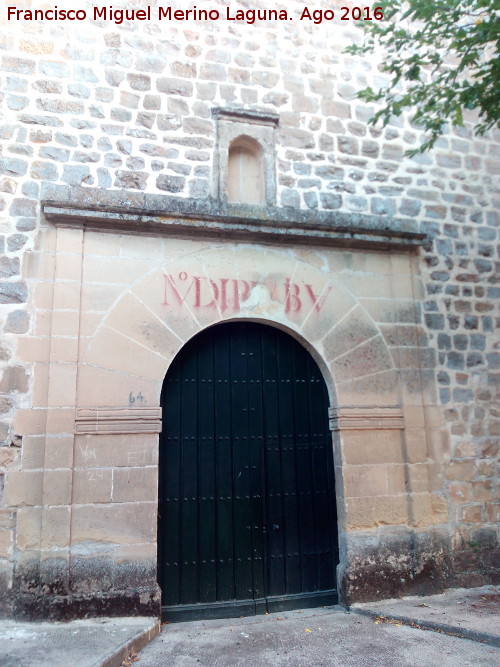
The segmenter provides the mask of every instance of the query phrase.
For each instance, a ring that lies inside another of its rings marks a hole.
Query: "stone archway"
[[[304,347],[282,330],[259,323],[238,320],[209,327],[191,339],[175,359],[166,376],[162,392],[163,426],[160,442],[159,527],[159,580],[163,595],[163,615],[169,620],[240,615],[337,603],[336,568],[338,561],[336,506],[332,444],[328,420],[329,396],[320,370]]]
[[[59,391],[56,373],[49,372],[49,397],[60,397],[61,407],[53,407],[46,431],[53,438],[74,428],[72,460],[64,474],[69,501],[64,513],[67,531],[58,539],[66,548],[64,564],[59,551],[53,553],[73,600],[84,599],[90,591],[101,591],[102,605],[131,603],[148,614],[160,605],[156,575],[156,535],[158,435],[161,429],[160,395],[163,379],[179,350],[201,331],[217,323],[242,320],[266,323],[283,330],[301,342],[321,369],[330,397],[338,509],[341,582],[357,566],[351,555],[358,533],[382,521],[398,525],[410,521],[404,511],[407,494],[403,487],[393,496],[387,461],[397,473],[406,465],[402,410],[405,397],[400,389],[398,359],[387,345],[388,334],[372,315],[366,295],[384,293],[388,304],[393,285],[383,271],[367,281],[352,273],[344,253],[329,253],[328,260],[318,251],[168,240],[168,250],[157,249],[155,239],[144,239],[144,257],[129,263],[120,258],[103,259],[94,254],[105,238],[89,234],[83,245],[78,319],[78,359],[60,364],[61,371],[74,375],[74,394]],[[44,497],[51,498],[51,470],[43,476]],[[416,383],[408,402],[422,400],[421,390]],[[399,292],[412,282],[404,276],[398,283]],[[130,246],[136,252],[137,239],[130,237]],[[373,494],[383,494],[383,498],[372,500]],[[378,505],[377,516],[370,507]],[[375,485],[381,474],[381,487]],[[59,426],[59,415],[66,420]]]

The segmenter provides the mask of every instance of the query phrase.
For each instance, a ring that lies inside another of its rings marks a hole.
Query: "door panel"
[[[328,398],[321,372],[307,351],[290,336],[274,328],[253,323],[227,323],[206,330],[190,341],[175,359],[167,375],[162,393],[163,419],[160,453],[159,583],[162,589],[164,614],[171,620],[208,616],[221,617],[336,602],[335,573],[338,557],[331,436],[328,427]]]

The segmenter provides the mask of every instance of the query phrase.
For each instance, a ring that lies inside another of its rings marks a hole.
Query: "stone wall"
[[[393,321],[392,295],[374,294],[377,326],[387,326],[386,343],[406,350],[402,368],[418,373],[430,391],[438,392],[440,411],[427,426],[429,439],[444,426],[446,448],[436,476],[424,483],[439,495],[440,531],[421,538],[398,527],[408,527],[408,517],[366,520],[370,510],[351,526],[365,546],[359,550],[355,572],[367,574],[372,562],[385,582],[392,573],[380,574],[388,552],[426,553],[425,562],[441,559],[439,582],[473,586],[490,580],[498,541],[498,454],[500,441],[498,303],[500,134],[474,138],[469,117],[462,128],[450,128],[431,153],[409,159],[403,153],[419,144],[419,131],[402,117],[383,129],[367,125],[372,109],[356,99],[356,91],[368,83],[386,84],[376,62],[344,55],[343,47],[362,38],[351,21],[317,24],[300,18],[303,2],[283,4],[293,20],[249,23],[242,21],[134,21],[121,24],[100,20],[81,23],[8,21],[2,12],[0,75],[4,121],[0,129],[0,233],[1,375],[0,467],[7,475],[7,496],[0,511],[0,561],[6,589],[12,585],[14,563],[24,548],[15,527],[41,499],[12,495],[18,473],[47,467],[47,456],[64,457],[66,432],[50,442],[41,462],[29,447],[33,426],[18,427],[20,414],[38,414],[32,409],[44,394],[51,360],[73,358],[74,295],[68,283],[51,285],[56,270],[70,282],[76,269],[71,249],[64,249],[56,261],[56,235],[41,209],[43,194],[51,185],[65,186],[70,200],[75,187],[123,191],[122,209],[139,194],[167,194],[187,202],[212,203],[217,193],[216,108],[242,108],[279,115],[276,139],[276,208],[284,214],[331,220],[332,227],[345,215],[363,225],[398,228],[397,218],[409,220],[428,239],[412,259],[417,288],[405,316],[402,302],[397,322]],[[345,251],[346,280],[366,279],[370,272],[362,251]],[[345,589],[359,599],[364,595],[357,576]],[[394,593],[394,585],[374,585],[367,595]],[[231,9],[265,6],[269,3],[234,1]],[[104,235],[101,248],[115,254],[117,245]],[[49,333],[59,344],[48,358]],[[61,364],[60,387],[75,380],[65,375]],[[421,463],[433,464],[432,447]],[[209,4],[225,15],[225,5],[215,2]],[[415,566],[400,562],[402,573]]]

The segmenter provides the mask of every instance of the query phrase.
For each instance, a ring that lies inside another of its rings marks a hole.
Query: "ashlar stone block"
[[[11,471],[7,473],[3,498],[4,505],[7,507],[15,506],[20,507],[41,505],[43,496],[43,471]]]
[[[155,536],[157,507],[155,502],[149,503],[118,503],[106,505],[83,505],[74,507],[71,519],[71,536],[73,545],[87,541],[108,544],[132,544],[152,542]]]
[[[347,381],[353,378],[361,377],[393,369],[393,363],[386,346],[381,336],[376,336],[347,353],[342,356],[336,358],[330,365],[333,376],[337,382]]]
[[[112,489],[112,470],[104,468],[88,468],[86,469],[75,469],[73,479],[73,503],[80,505],[88,505],[100,503],[110,503],[112,499],[111,497]]]
[[[135,467],[141,468],[151,466],[158,466],[158,434],[149,434],[137,433],[135,434],[117,434],[79,435],[75,436],[74,463],[76,469],[94,470],[99,469],[124,467],[128,468]]]
[[[96,367],[83,363],[79,368],[79,378],[77,392],[77,404],[83,406],[128,407],[132,398],[141,396],[145,404],[158,405],[162,382],[145,377],[144,369],[140,371],[140,376],[133,376],[125,373]],[[72,416],[72,422],[69,431],[66,429],[62,432],[71,432],[74,427],[74,410]],[[153,375],[161,375],[156,367]],[[166,362],[164,367],[166,372]]]
[[[353,307],[325,337],[323,341],[325,356],[328,360],[335,359],[368,340],[377,336],[379,332],[377,328],[367,316],[363,309],[351,298],[348,302]]]
[[[118,468],[113,471],[113,491],[112,498],[114,502],[133,502],[156,501],[158,493],[157,489],[158,483],[158,471],[156,467],[137,468]]]

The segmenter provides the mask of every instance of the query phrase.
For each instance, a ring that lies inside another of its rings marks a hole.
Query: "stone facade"
[[[319,363],[329,388],[338,496],[340,548],[339,587],[345,601],[440,590],[449,585],[479,585],[497,580],[499,507],[498,487],[500,346],[498,302],[500,133],[473,137],[472,118],[445,134],[431,153],[408,159],[403,152],[416,146],[420,133],[403,117],[383,129],[367,125],[372,109],[355,98],[360,87],[387,83],[375,62],[343,55],[343,47],[362,38],[352,21],[317,23],[300,19],[303,2],[286,3],[289,20],[247,22],[225,20],[226,5],[214,1],[220,20],[156,20],[63,22],[2,20],[0,72],[4,121],[0,129],[0,327],[0,441],[0,581],[6,615],[68,616],[89,613],[151,613],[160,607],[156,575],[156,517],[160,391],[172,358],[195,333],[220,321],[242,318],[277,325],[301,341]],[[239,206],[225,201],[224,177],[229,139],[241,133],[219,125],[242,122],[242,133],[262,142],[268,173],[274,160],[273,184],[263,206]],[[230,2],[232,13],[266,3]]]

